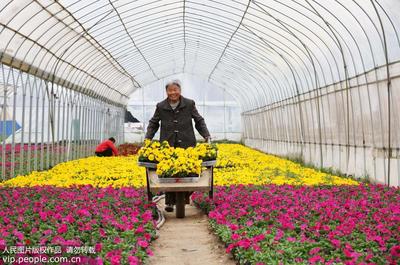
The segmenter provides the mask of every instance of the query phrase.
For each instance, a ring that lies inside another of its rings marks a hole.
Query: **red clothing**
[[[114,156],[116,156],[118,155],[118,151],[111,140],[105,140],[97,146],[95,152],[102,152],[108,149],[111,149],[113,153]]]

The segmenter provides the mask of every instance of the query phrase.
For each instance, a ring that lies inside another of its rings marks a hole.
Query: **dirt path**
[[[212,265],[217,264],[232,265],[236,264],[230,255],[225,253],[225,248],[216,236],[210,231],[208,224],[207,216],[194,206],[186,205],[186,217],[182,219],[175,218],[175,212],[171,213],[165,213],[166,221],[159,231],[159,238],[152,243],[152,248],[155,255],[148,260],[147,264],[154,265],[161,265],[165,264],[172,265]]]

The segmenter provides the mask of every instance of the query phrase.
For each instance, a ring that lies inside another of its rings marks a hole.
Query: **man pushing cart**
[[[208,142],[212,139],[211,138],[203,117],[198,112],[193,100],[186,98],[181,95],[181,86],[180,81],[176,80],[168,83],[165,87],[167,98],[157,104],[155,112],[152,118],[150,119],[145,138],[151,140],[159,128],[161,121],[160,142],[167,141],[171,147],[179,147],[183,148],[194,147],[196,144],[196,140],[193,127],[192,118],[195,123],[195,127],[202,137]],[[174,188],[159,190],[166,192],[165,201],[166,205],[165,210],[172,213],[178,199],[181,203],[183,197],[185,202],[188,202],[191,192],[198,189],[190,188],[190,184],[186,183],[186,189],[178,191]],[[156,177],[155,171],[146,166],[147,180],[151,182],[152,176]],[[211,174],[206,169],[201,177]],[[212,165],[207,167],[212,169]],[[147,185],[149,189],[149,183]]]

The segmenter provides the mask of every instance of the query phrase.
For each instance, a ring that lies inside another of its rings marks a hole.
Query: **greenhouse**
[[[0,264],[288,264],[400,264],[400,0],[42,0],[1,0],[0,8]]]

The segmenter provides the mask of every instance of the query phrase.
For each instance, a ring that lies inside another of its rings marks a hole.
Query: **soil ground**
[[[165,264],[172,265],[232,265],[236,264],[231,255],[226,253],[223,245],[216,235],[215,236],[209,227],[207,216],[200,210],[194,206],[190,205],[186,205],[186,217],[178,220],[175,216],[175,211],[171,213],[164,212],[166,220],[164,224],[159,231],[159,238],[152,242],[152,249],[155,255],[150,258],[146,264],[155,265],[161,265]],[[164,206],[162,201],[160,205]]]

